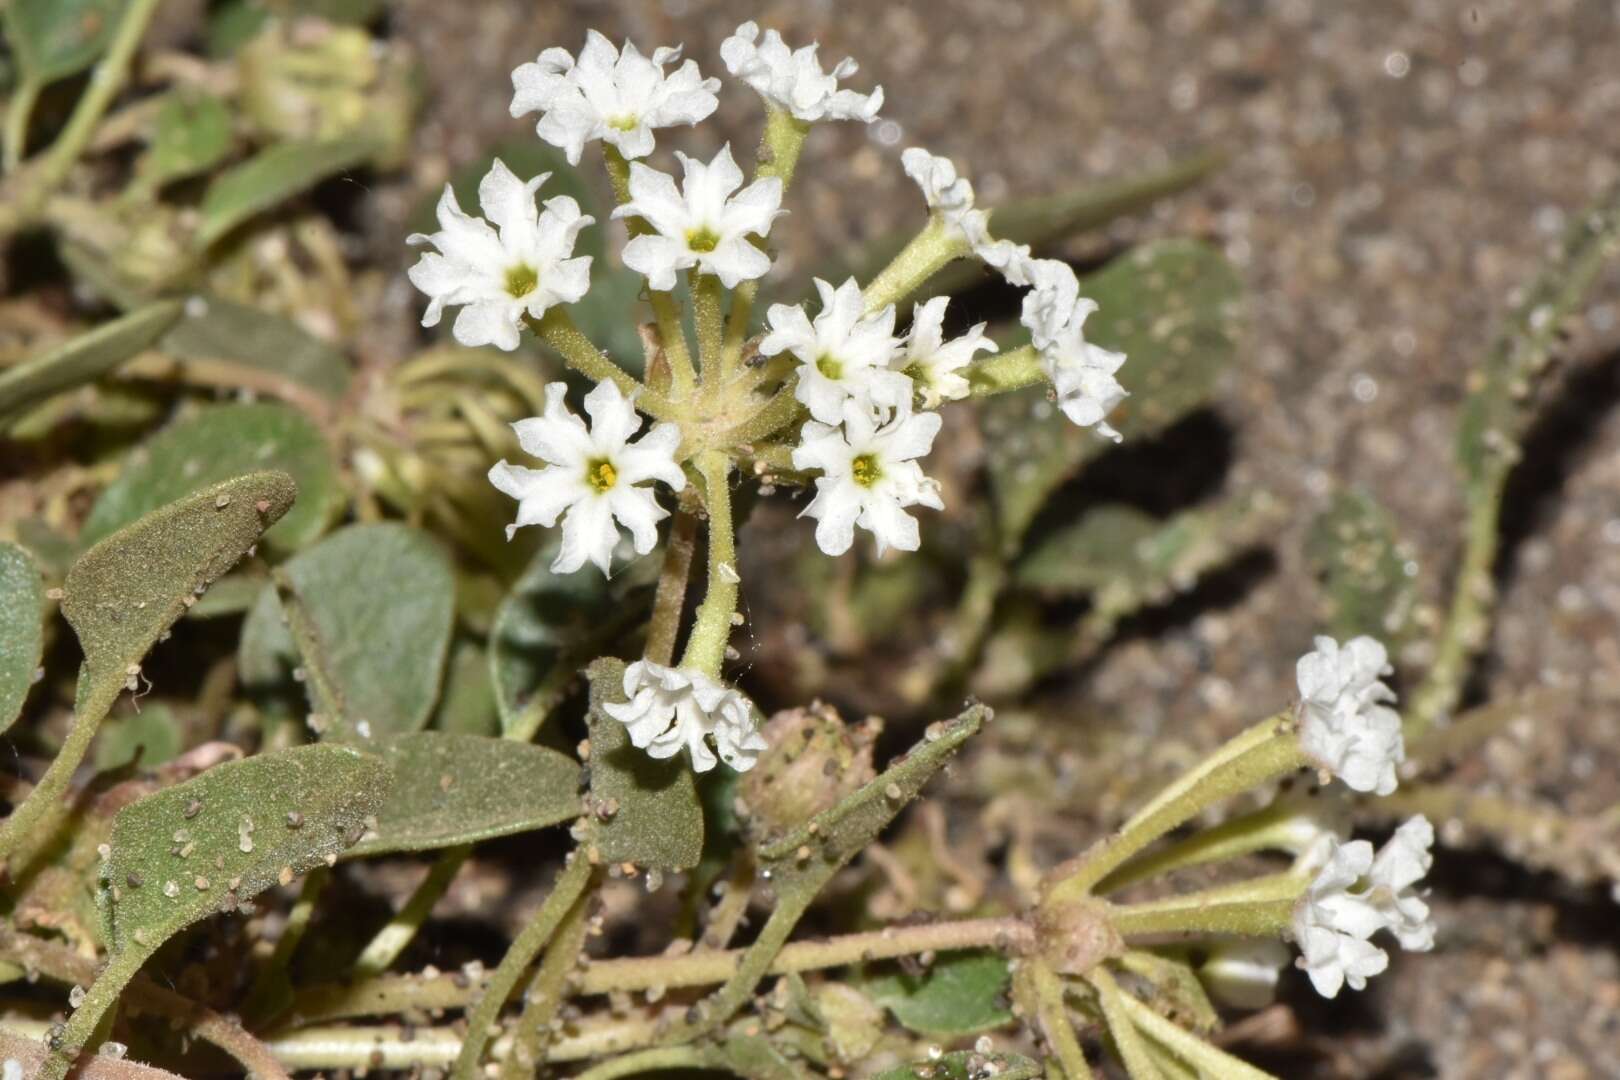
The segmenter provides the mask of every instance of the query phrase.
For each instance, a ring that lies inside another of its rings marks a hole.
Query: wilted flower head
[[[842,428],[808,420],[802,428],[800,445],[792,452],[792,463],[797,469],[820,469],[823,475],[816,480],[817,495],[802,513],[817,519],[816,540],[823,553],[836,556],[850,549],[856,525],[872,532],[880,557],[889,547],[914,552],[921,545],[918,523],[904,508],[917,505],[943,510],[936,483],[925,476],[916,460],[929,452],[942,423],[937,412],[912,414],[908,404],[896,409],[882,425],[871,409],[852,399],[843,405]]]
[[[768,743],[759,733],[753,706],[740,692],[694,669],[670,667],[641,659],[627,666],[622,686],[628,702],[606,703],[602,707],[609,716],[625,725],[632,744],[658,759],[673,757],[684,748],[690,752],[692,767],[698,773],[712,769],[717,761],[707,742],[711,736],[721,759],[738,772],[750,770]]]
[[[910,400],[911,380],[889,367],[900,343],[893,335],[895,312],[892,305],[866,316],[860,285],[852,278],[837,288],[819,278],[814,282],[821,299],[821,311],[812,321],[800,305],[775,304],[766,313],[770,330],[760,343],[761,355],[772,356],[787,350],[801,361],[795,394],[816,420],[834,425],[842,421],[845,401],[853,399],[867,407],[895,408]]]
[[[762,277],[771,266],[768,255],[747,238],[751,235],[765,237],[780,209],[783,182],[775,177],[758,180],[738,192],[744,178],[727,145],[708,164],[676,152],[685,173],[680,191],[671,176],[638,163],[631,164],[629,181],[630,201],[615,209],[613,217],[639,216],[656,231],[633,237],[623,251],[624,264],[646,276],[652,289],[667,291],[675,288],[675,271],[694,267],[717,277],[726,288],[735,288],[740,282]]]
[[[695,62],[688,60],[672,73],[665,74],[664,66],[680,61],[681,47],[660,47],[647,59],[628,40],[621,51],[596,30],[589,30],[577,62],[566,50],[556,47],[545,50],[536,61],[521,65],[512,72],[514,94],[510,108],[513,118],[537,111],[542,113],[535,130],[542,139],[564,151],[570,164],[578,165],[584,143],[600,138],[614,146],[625,159],[645,158],[655,147],[654,128],[696,124],[715,112],[719,79],[702,77]]]
[[[1342,843],[1324,836],[1312,861],[1321,867],[1294,911],[1293,933],[1301,952],[1300,964],[1319,993],[1332,999],[1346,983],[1353,989],[1363,989],[1368,978],[1383,971],[1388,965],[1388,954],[1368,940],[1376,931],[1388,929],[1410,951],[1425,951],[1432,947],[1434,932],[1427,905],[1409,890],[1431,866],[1432,825],[1421,814],[1402,825],[1375,858],[1371,844],[1363,840]],[[1358,893],[1350,889],[1364,878],[1368,888]]]
[[[1314,650],[1300,658],[1295,669],[1300,696],[1300,743],[1306,754],[1354,790],[1388,796],[1397,786],[1396,768],[1404,761],[1404,743],[1399,715],[1385,703],[1396,700],[1392,690],[1381,679],[1392,671],[1383,645],[1371,637],[1358,636],[1341,647],[1332,637],[1317,636]]]
[[[865,95],[837,87],[838,80],[854,74],[859,67],[851,57],[840,61],[830,73],[823,70],[817,57],[817,43],[790,51],[777,30],[767,30],[761,42],[758,24],[748,20],[721,44],[720,52],[729,72],[749,85],[764,98],[791,113],[797,119],[808,122],[828,119],[872,122],[883,104],[882,86]]]
[[[949,298],[941,296],[915,306],[911,328],[902,349],[890,363],[910,379],[925,408],[936,408],[944,400],[959,400],[968,396],[971,388],[967,378],[960,373],[979,351],[996,352],[998,346],[984,334],[986,323],[978,323],[961,336],[945,341],[943,322]]]
[[[902,152],[901,159],[903,169],[920,187],[930,211],[959,231],[976,252],[992,243],[988,229],[986,212],[975,208],[974,188],[967,179],[959,176],[953,163],[947,158],[935,155],[924,149],[913,147]]]
[[[657,523],[669,513],[659,506],[647,481],[662,481],[678,492],[685,486],[685,476],[673,457],[682,437],[675,424],[658,424],[636,443],[630,441],[643,424],[633,405],[610,380],[598,384],[585,398],[585,408],[592,421],[589,428],[566,407],[564,383],[547,384],[545,416],[518,421],[512,426],[524,451],[549,463],[540,471],[500,461],[490,469],[489,479],[500,491],[519,500],[516,523],[507,527],[508,539],[519,527],[536,524],[551,528],[564,513],[561,547],[550,569],[557,573],[572,573],[589,560],[608,575],[621,524],[630,531],[637,554],[648,554],[657,542]]]
[[[431,298],[422,320],[424,327],[437,325],[445,306],[463,306],[452,329],[456,341],[468,347],[492,344],[506,350],[516,349],[524,316],[541,317],[551,305],[577,302],[589,287],[590,256],[571,257],[579,230],[593,222],[568,195],[546,199],[543,212],[536,209],[535,194],[551,174],[543,174],[523,183],[497,158],[479,186],[479,201],[487,221],[463,213],[448,183],[436,208],[440,230],[431,234],[411,234],[407,243],[432,245],[437,251],[424,253],[408,273],[412,283]]]

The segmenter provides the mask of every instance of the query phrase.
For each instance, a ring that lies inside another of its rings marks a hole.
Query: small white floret
[[[1359,636],[1340,646],[1332,637],[1318,636],[1313,651],[1300,658],[1295,669],[1300,697],[1300,743],[1307,756],[1356,791],[1387,795],[1397,789],[1397,767],[1405,760],[1401,718],[1389,705],[1396,697],[1382,678],[1392,672],[1384,646],[1371,637]]]
[[[685,477],[674,456],[682,439],[678,426],[666,422],[656,425],[636,442],[630,442],[644,422],[613,382],[602,382],[585,397],[585,408],[592,421],[589,428],[565,405],[563,383],[546,385],[547,405],[543,416],[519,421],[512,426],[524,451],[548,463],[546,468],[536,470],[500,461],[489,471],[489,480],[502,492],[519,500],[516,522],[506,528],[509,539],[517,528],[535,524],[550,528],[562,517],[562,543],[551,568],[555,573],[572,573],[590,561],[608,575],[621,525],[630,532],[636,554],[648,554],[657,543],[657,523],[669,514],[657,502],[650,481],[661,481],[677,492],[685,486]]]
[[[577,61],[566,50],[554,47],[543,52],[535,62],[521,65],[512,72],[514,94],[509,111],[514,118],[540,111],[536,129],[540,138],[564,151],[571,165],[578,165],[585,142],[601,139],[615,147],[625,159],[646,157],[655,148],[654,129],[699,123],[717,108],[718,79],[702,77],[695,62],[690,60],[667,74],[664,67],[680,61],[681,47],[660,47],[647,59],[628,40],[621,51],[596,30],[589,30]]]
[[[1290,952],[1282,942],[1266,939],[1242,939],[1218,944],[1198,970],[1200,979],[1212,998],[1223,1004],[1246,1009],[1258,1009],[1269,1005],[1274,999],[1281,972],[1290,960]]]
[[[767,312],[769,331],[760,343],[760,353],[768,357],[787,351],[801,361],[795,393],[816,421],[836,425],[842,421],[845,403],[852,399],[868,410],[875,407],[894,409],[910,401],[912,390],[911,379],[890,366],[899,352],[899,341],[894,337],[895,311],[892,305],[866,316],[860,285],[852,278],[837,288],[818,278],[814,282],[821,299],[821,312],[812,320],[802,306],[775,304]]]
[[[915,552],[921,543],[918,522],[904,509],[919,505],[943,510],[937,483],[925,476],[916,460],[928,454],[942,423],[937,412],[912,414],[908,405],[901,406],[882,424],[868,407],[852,399],[844,403],[841,428],[807,420],[801,431],[801,442],[791,455],[795,469],[822,471],[816,482],[816,496],[801,515],[817,518],[816,541],[823,552],[837,557],[850,549],[856,525],[873,533],[879,557],[890,547]]]
[[[494,345],[506,350],[516,349],[525,316],[539,318],[553,305],[577,302],[588,291],[591,256],[571,257],[579,231],[593,222],[570,196],[557,196],[545,201],[543,212],[536,209],[535,194],[550,174],[521,182],[498,158],[479,186],[479,201],[487,221],[463,213],[448,183],[436,209],[440,230],[431,234],[411,234],[407,243],[431,245],[437,250],[423,254],[409,272],[410,281],[430,298],[421,325],[436,326],[446,306],[461,306],[453,328],[454,339],[466,346]]]
[[[642,218],[654,231],[633,237],[623,250],[623,263],[646,277],[651,288],[664,292],[674,288],[676,271],[691,268],[717,276],[728,290],[742,282],[762,277],[770,268],[770,258],[749,236],[766,237],[780,209],[783,183],[776,176],[758,180],[738,192],[744,178],[727,144],[708,164],[676,152],[685,173],[679,190],[672,176],[632,162],[629,180],[630,201],[614,210],[614,218],[633,216]]]
[[[707,742],[711,737],[722,761],[739,772],[750,770],[768,744],[759,732],[756,712],[750,702],[738,691],[698,671],[687,668],[675,668],[644,660],[631,663],[626,669],[622,687],[628,700],[624,703],[606,703],[602,707],[609,716],[625,725],[632,744],[658,759],[670,758],[686,748],[695,772],[707,772],[717,761]]]
[[[942,326],[949,298],[940,296],[915,306],[911,327],[903,348],[892,361],[893,366],[911,379],[924,408],[937,408],[943,400],[962,400],[971,392],[969,381],[962,373],[978,351],[997,352],[997,345],[985,335],[985,322],[978,323],[961,336],[947,341]]]
[[[1117,442],[1121,439],[1120,433],[1107,423],[1106,418],[1128,395],[1115,376],[1126,359],[1125,354],[1105,349],[1088,341],[1084,333],[1084,322],[1098,307],[1093,300],[1081,298],[1074,301],[1065,318],[1052,317],[1043,333],[1049,333],[1048,344],[1039,348],[1040,362],[1054,389],[1059,408],[1070,421],[1081,427],[1093,427],[1101,434]]]
[[[853,120],[872,123],[883,103],[883,87],[875,87],[869,95],[838,87],[838,80],[854,75],[859,67],[852,58],[843,59],[829,72],[823,70],[817,57],[817,43],[791,51],[776,30],[767,30],[761,40],[758,24],[748,20],[721,44],[720,52],[729,72],[745,82],[769,102],[789,112],[800,121]]]

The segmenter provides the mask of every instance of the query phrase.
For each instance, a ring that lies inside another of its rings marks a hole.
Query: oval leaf
[[[345,395],[350,381],[348,360],[339,350],[288,319],[263,310],[218,297],[196,297],[188,306],[184,316],[163,338],[159,346],[165,354],[188,364],[197,380],[232,388],[247,384],[321,415]]]
[[[293,476],[298,486],[299,502],[266,537],[267,543],[289,552],[310,543],[324,530],[337,494],[337,478],[325,438],[314,424],[295,409],[275,403],[213,405],[169,426],[129,456],[119,477],[101,494],[85,523],[81,539],[91,543],[158,507],[209,484],[256,469],[278,468]]]
[[[13,0],[0,8],[7,37],[13,48],[26,80],[41,85],[76,73],[90,66],[106,48],[126,4],[126,0]]]
[[[377,149],[372,143],[359,137],[322,141],[291,140],[268,147],[249,160],[219,175],[210,185],[199,208],[198,242],[205,248],[252,217],[315,185],[320,181],[360,165]]]
[[[95,545],[76,562],[67,575],[60,607],[82,642],[89,680],[115,679],[122,684],[129,666],[138,664],[158,638],[186,609],[186,602],[231,568],[292,505],[297,489],[292,477],[280,472],[258,472],[230,480],[155,511]]]
[[[389,767],[380,759],[343,746],[313,744],[219,765],[186,782],[148,796],[120,811],[114,821],[103,885],[108,938],[114,954],[146,955],[181,929],[217,911],[230,910],[269,887],[335,858],[363,834],[366,819],[379,810],[390,779]]]
[[[427,731],[377,741],[372,749],[393,767],[394,782],[376,817],[376,827],[347,854],[357,857],[404,851],[432,850],[546,827],[577,817],[580,812],[580,763],[560,753],[543,747],[490,737]]]
[[[890,1010],[901,1025],[921,1034],[945,1038],[974,1034],[1010,1023],[1014,1019],[1006,994],[1010,981],[1007,959],[990,951],[948,954],[937,960],[921,975],[898,973],[865,982],[863,989],[876,1001]]]
[[[162,301],[144,307],[57,346],[0,374],[0,428],[7,426],[23,411],[54,394],[92,381],[120,365],[151,345],[180,318],[182,307],[179,301]]]
[[[624,702],[623,684],[624,664],[617,659],[601,659],[592,664],[587,672],[590,683],[589,731],[591,750],[589,765],[591,794],[597,806],[617,806],[611,815],[596,826],[596,843],[603,858],[611,863],[629,862],[641,866],[678,870],[696,866],[702,855],[704,835],[703,812],[687,755],[656,761],[630,743],[625,727],[600,708],[606,702]]]
[[[149,192],[170,182],[204,172],[216,165],[229,153],[232,143],[231,115],[223,99],[188,86],[166,94],[156,115],[148,148],[136,162],[137,181]]]
[[[1407,636],[1417,595],[1415,577],[1406,570],[1414,565],[1412,552],[1401,543],[1390,515],[1370,494],[1358,491],[1340,492],[1313,522],[1306,539],[1306,553],[1322,589],[1326,603],[1326,628],[1339,639],[1370,634],[1394,648]]]
[[[428,722],[437,699],[454,622],[454,577],[447,558],[431,536],[407,526],[391,523],[345,527],[288,562],[277,575],[288,591],[286,604],[290,627],[307,672],[305,685],[331,739],[358,740],[419,730]]]
[[[43,646],[42,612],[45,600],[40,570],[26,550],[9,542],[0,542],[0,733],[9,728],[21,711],[39,665]]]
[[[1235,356],[1238,341],[1237,308],[1242,283],[1221,253],[1198,242],[1175,240],[1149,245],[1127,254],[1082,281],[1082,293],[1101,305],[1085,326],[1088,339],[1129,356],[1117,376],[1131,395],[1109,418],[1127,440],[1150,437],[1211,400],[1219,377]],[[1086,463],[1113,445],[1093,432],[1073,425],[1048,401],[1046,387],[994,398],[986,405],[984,425],[989,445],[988,467],[1003,545],[1015,550],[1046,498]]]

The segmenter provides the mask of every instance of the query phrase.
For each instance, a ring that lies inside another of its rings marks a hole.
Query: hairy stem
[[[710,450],[698,455],[697,466],[704,480],[708,517],[707,537],[708,559],[706,595],[697,612],[681,666],[695,668],[712,677],[718,677],[732,629],[732,617],[736,610],[738,591],[735,540],[728,475],[731,462],[722,452]]]
[[[1092,1080],[1093,1075],[1074,1029],[1065,1001],[1063,984],[1053,971],[1039,960],[1031,960],[1028,965],[1028,985],[1036,1006],[1036,1018],[1047,1043],[1062,1069],[1065,1080]]]
[[[79,1005],[71,1014],[40,1070],[37,1080],[64,1080],[77,1059],[87,1048],[104,1015],[117,1004],[127,985],[150,954],[148,950],[142,949],[114,955],[94,979]]]
[[[972,249],[959,228],[949,224],[937,214],[931,215],[928,223],[863,290],[864,309],[869,314],[903,300],[948,263],[969,253]]]
[[[465,844],[446,849],[440,853],[427,874],[395,916],[374,935],[361,952],[354,965],[354,973],[362,978],[377,975],[387,970],[410,943],[429,916],[432,909],[447,891],[463,865],[471,855],[472,845]]]
[[[658,419],[665,420],[673,418],[671,403],[664,395],[647,387],[621,368],[589,340],[561,306],[552,306],[538,323],[531,319],[530,324],[544,342],[556,351],[571,367],[595,381],[612,381],[626,397],[635,397],[637,408]]]
[[[754,179],[780,178],[784,197],[791,184],[802,147],[810,126],[774,104],[766,102],[767,120],[758,151]],[[760,284],[757,279],[743,282],[733,291],[731,306],[724,333],[722,353],[724,367],[734,371],[738,365],[749,330],[754,303]],[[763,239],[756,239],[756,243],[763,248],[767,245]]]
[[[1277,1078],[1221,1050],[1164,1017],[1133,996],[1122,994],[1119,999],[1122,1009],[1140,1030],[1182,1059],[1195,1067],[1202,1076],[1220,1077],[1224,1080],[1277,1080]]]
[[[1233,859],[1243,855],[1265,850],[1277,850],[1299,855],[1303,837],[1311,827],[1300,802],[1283,800],[1250,814],[1243,815],[1132,859],[1097,884],[1093,892],[1103,895],[1178,869]]]
[[[552,1035],[551,1025],[566,995],[567,981],[577,967],[589,926],[588,917],[592,897],[601,879],[601,871],[596,871],[591,881],[570,907],[558,927],[525,996],[525,1004],[513,1032],[511,1052],[502,1069],[503,1080],[514,1080],[534,1076],[536,1067],[545,1059],[545,1051]]]
[[[101,723],[124,689],[123,682],[115,678],[103,678],[91,684],[84,700],[78,704],[74,721],[61,748],[40,780],[26,798],[0,826],[0,866],[7,861],[25,839],[30,839],[44,817],[56,808],[66,790],[74,772],[84,757]]]
[[[611,1059],[578,1074],[573,1080],[611,1080],[644,1072],[672,1070],[700,1070],[709,1065],[709,1055],[699,1048],[686,1046],[675,1046],[643,1050]]]
[[[491,1036],[490,1032],[512,992],[527,969],[588,885],[593,875],[589,861],[576,852],[564,867],[536,916],[516,938],[485,985],[483,995],[468,1015],[468,1033],[452,1071],[456,1080],[477,1080],[484,1051]]]
[[[242,1013],[256,1029],[279,1011],[282,1003],[275,1001],[279,990],[288,985],[286,973],[306,933],[318,899],[330,882],[330,869],[321,865],[310,871],[305,877],[297,900],[289,911],[283,930],[270,957],[257,974]]]
[[[1004,352],[984,357],[969,365],[966,373],[973,397],[984,397],[1013,391],[1042,382],[1047,378],[1040,364],[1039,354],[1030,344]]]
[[[1163,1080],[1162,1075],[1152,1059],[1138,1030],[1125,1009],[1123,995],[1111,973],[1103,966],[1098,966],[1085,977],[1095,989],[1110,1035],[1131,1080]]]
[[[672,521],[662,569],[657,584],[644,654],[649,661],[667,666],[671,662],[679,630],[695,547],[697,518],[686,511],[677,511]]]
[[[724,317],[721,308],[723,290],[718,276],[694,272],[690,277],[690,289],[693,299],[694,321],[698,345],[700,369],[705,386],[716,390],[729,384],[735,372],[735,362],[727,363],[723,355]]]
[[[11,173],[20,164],[25,153],[30,120],[43,85],[30,77],[23,80],[13,88],[6,112],[3,155],[4,172]]]

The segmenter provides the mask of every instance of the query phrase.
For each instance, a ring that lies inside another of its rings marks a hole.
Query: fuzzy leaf
[[[1416,580],[1407,570],[1414,556],[1400,541],[1389,513],[1371,495],[1360,491],[1340,492],[1312,523],[1306,542],[1306,554],[1321,585],[1326,603],[1326,629],[1340,639],[1367,633],[1394,647],[1407,634],[1416,597]]]
[[[862,987],[873,999],[890,1010],[900,1024],[920,1034],[944,1038],[973,1034],[1010,1023],[1013,1017],[1005,994],[1011,981],[1006,958],[991,952],[967,952],[947,955],[935,961],[922,976],[898,973],[869,980]]]
[[[97,738],[94,759],[97,771],[104,772],[115,770],[138,760],[142,769],[150,769],[174,759],[183,750],[183,731],[173,712],[165,704],[145,704],[139,711],[105,721]]]
[[[874,1080],[985,1080],[992,1077],[996,1080],[1032,1080],[1042,1075],[1043,1070],[1037,1062],[1017,1054],[1003,1053],[980,1054],[975,1051],[960,1051],[946,1054],[936,1060],[914,1063],[877,1074]]]
[[[105,876],[104,901],[108,935],[114,953],[148,954],[176,932],[216,911],[229,910],[286,877],[306,872],[345,851],[363,833],[365,819],[379,811],[391,777],[385,761],[339,745],[311,745],[269,753],[217,766],[184,783],[157,792],[120,811],[114,822]]]
[[[395,781],[377,814],[377,828],[347,853],[359,857],[397,852],[432,850],[543,828],[579,816],[580,763],[552,749],[497,738],[426,731],[376,741],[369,747],[392,766]]]
[[[231,115],[225,102],[217,96],[192,88],[181,88],[167,94],[158,110],[148,146],[136,163],[137,177],[148,192],[174,181],[206,172],[221,161],[230,151],[232,143]]]
[[[206,248],[246,221],[330,177],[359,166],[375,152],[377,146],[362,137],[327,141],[288,140],[268,147],[249,160],[217,176],[210,185],[199,208],[198,243]]]
[[[266,467],[282,469],[297,480],[299,503],[265,536],[268,543],[283,551],[293,551],[313,541],[325,529],[338,495],[338,483],[329,448],[319,429],[297,410],[275,403],[217,405],[204,408],[164,429],[127,458],[119,478],[102,493],[85,523],[82,539],[91,543],[160,506],[211,483]]]
[[[232,387],[252,377],[255,386],[312,411],[328,410],[346,395],[350,382],[349,362],[342,352],[292,321],[272,313],[218,297],[201,297],[189,304],[185,315],[164,337],[159,347],[168,355],[193,367],[210,382]]]
[[[25,80],[42,85],[81,71],[93,64],[108,44],[128,0],[13,0],[0,8],[5,31]]]
[[[609,638],[644,611],[644,588],[657,572],[658,559],[639,559],[608,580],[595,573],[554,574],[550,569],[561,537],[549,537],[498,609],[490,634],[489,661],[503,732],[511,733],[534,694],[560,695],[562,680],[600,653]]]
[[[123,683],[128,667],[139,663],[152,646],[186,609],[186,601],[230,569],[292,505],[297,489],[292,477],[282,472],[256,472],[221,483],[152,512],[93,546],[73,565],[66,578],[61,608],[83,646],[88,677],[94,683],[108,678]]]
[[[1234,358],[1238,343],[1238,303],[1242,288],[1237,274],[1218,251],[1199,242],[1172,240],[1148,245],[1125,255],[1082,281],[1082,294],[1096,300],[1101,308],[1086,322],[1087,339],[1129,355],[1118,377],[1131,395],[1109,418],[1127,440],[1151,437],[1213,398],[1219,377]],[[989,445],[988,469],[1004,550],[1015,551],[1039,509],[1058,487],[1113,444],[1091,431],[1071,424],[1048,399],[1044,386],[995,398],[986,404],[984,428]]]
[[[40,663],[43,646],[42,616],[45,600],[40,569],[26,549],[0,540],[0,732],[7,730],[20,714]]]
[[[670,759],[655,760],[631,744],[625,726],[603,712],[602,703],[626,701],[622,688],[624,665],[620,660],[605,658],[595,661],[586,672],[590,682],[589,734],[592,748],[589,763],[591,797],[598,806],[617,802],[616,812],[596,825],[596,844],[603,858],[610,863],[630,862],[640,866],[680,871],[697,865],[702,855],[705,822],[689,758],[684,752]]]
[[[109,372],[151,345],[179,319],[183,307],[179,301],[162,301],[151,304],[52,348],[41,355],[0,373],[0,431],[10,425],[21,412],[56,393],[90,382]]]
[[[491,679],[489,662],[484,650],[473,641],[463,640],[453,645],[446,669],[444,688],[431,726],[445,732],[473,735],[495,735],[500,729],[495,689]]]
[[[290,625],[307,673],[306,684],[314,707],[328,725],[327,737],[351,742],[419,730],[428,722],[437,699],[453,627],[455,585],[449,562],[437,542],[424,532],[401,524],[348,525],[288,562],[277,574],[287,590],[286,604]]]

